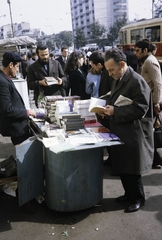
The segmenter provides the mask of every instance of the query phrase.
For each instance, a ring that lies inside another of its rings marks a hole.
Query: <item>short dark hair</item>
[[[48,48],[47,45],[43,44],[38,44],[37,49],[36,47],[36,52],[38,56],[38,51],[40,50],[44,50]]]
[[[152,43],[148,40],[150,39],[144,39],[137,41],[135,45],[135,47],[141,48],[143,53],[144,48],[145,49],[146,47],[149,53],[151,51],[151,47]]]
[[[125,54],[118,48],[112,48],[108,50],[107,50],[105,54],[105,62],[109,60],[110,59],[114,59],[114,61],[118,64],[122,61],[126,62],[127,64],[127,58]]]
[[[54,57],[56,56],[52,53],[50,53],[49,55],[50,57]]]
[[[66,49],[68,49],[68,47],[66,46],[62,46],[61,48],[61,52],[62,52]]]
[[[89,61],[93,62],[93,64],[97,65],[99,63],[104,66],[104,53],[101,51],[95,51],[90,55],[89,60]]]

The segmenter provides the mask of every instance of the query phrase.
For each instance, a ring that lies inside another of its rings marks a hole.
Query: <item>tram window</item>
[[[160,26],[155,26],[157,27],[150,27],[145,29],[145,34],[148,39],[153,42],[160,42]]]
[[[143,29],[134,29],[136,30],[131,30],[131,43],[134,44],[139,40],[143,38]]]

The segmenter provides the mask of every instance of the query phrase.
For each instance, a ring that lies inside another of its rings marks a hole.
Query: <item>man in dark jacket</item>
[[[68,47],[64,46],[61,48],[61,55],[57,58],[56,59],[61,65],[61,66],[64,72],[65,69],[65,66],[68,59],[68,51],[69,53]],[[68,75],[67,78],[66,84],[65,88],[66,94],[68,97],[70,88],[69,82]]]
[[[152,125],[153,117],[152,106],[151,91],[143,77],[135,72],[134,72],[132,68],[127,66],[125,54],[118,49],[109,49],[105,54],[105,66],[111,77],[115,80],[112,84],[110,99],[108,98],[106,109],[104,112],[104,116],[108,116],[109,125],[110,131],[116,134],[124,144],[119,146],[115,146],[111,148],[112,165],[112,169],[119,174],[125,193],[124,195],[117,198],[118,203],[127,201],[131,203],[125,210],[125,212],[133,212],[139,210],[140,207],[144,205],[145,201],[145,196],[143,187],[141,174],[147,173],[151,169],[152,165],[154,149],[153,146],[153,129]]]
[[[58,61],[49,59],[49,51],[47,46],[45,45],[38,45],[36,51],[36,52],[38,56],[38,60],[31,65],[29,66],[27,75],[28,85],[30,90],[34,90],[34,97],[36,106],[38,106],[38,102],[37,101],[39,95],[42,91],[45,96],[56,95],[63,95],[63,88],[64,88],[66,84],[66,80],[67,80],[65,76],[62,68],[59,62]],[[48,85],[46,80],[45,77],[53,77],[58,80],[58,84]]]
[[[35,116],[36,114],[34,110],[26,110],[23,100],[21,96],[17,90],[11,78],[16,76],[16,74],[19,70],[19,66],[22,59],[20,56],[12,52],[6,52],[3,56],[2,64],[3,66],[1,71],[0,69],[0,133],[4,136],[10,136],[12,141],[14,145],[19,144],[25,140],[30,136],[29,132],[28,121],[28,116],[30,115]]]

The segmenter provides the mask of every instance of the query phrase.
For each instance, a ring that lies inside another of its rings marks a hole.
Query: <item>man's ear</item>
[[[124,61],[120,61],[120,65],[122,69],[123,68],[125,67],[125,62]]]
[[[13,62],[10,62],[9,64],[9,68],[12,68],[13,66]]]
[[[101,68],[102,67],[104,66],[100,63],[98,63],[97,66]]]
[[[146,53],[148,53],[148,49],[146,48],[144,48],[143,52]]]

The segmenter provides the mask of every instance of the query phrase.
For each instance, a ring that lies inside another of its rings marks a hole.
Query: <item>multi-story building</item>
[[[41,34],[40,29],[31,29],[30,27],[30,23],[26,22],[23,22],[19,23],[15,23],[13,24],[13,28],[14,36],[16,37],[23,36],[25,35],[30,37],[36,40],[36,39],[40,37]],[[13,37],[12,29],[11,28],[11,24],[6,24],[8,25],[4,25],[0,27],[0,39],[10,38]]]
[[[104,38],[106,37],[110,27],[113,26],[114,22],[119,18],[121,18],[125,14],[127,18],[128,10],[128,0],[70,0],[72,24],[73,31],[74,37],[76,34],[76,30],[77,28],[81,28],[84,32],[85,37],[88,41],[92,41],[91,37],[91,33],[89,27],[89,25],[97,21],[106,27],[107,31],[103,37]]]

